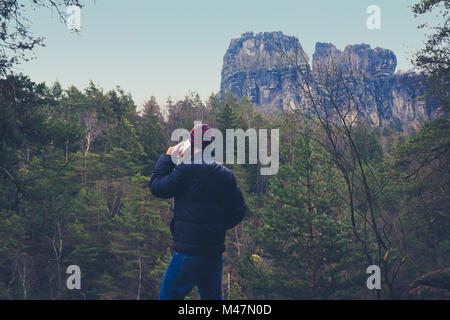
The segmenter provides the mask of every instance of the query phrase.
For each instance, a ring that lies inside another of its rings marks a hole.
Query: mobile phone
[[[184,154],[190,147],[190,140],[185,140],[182,144],[179,149],[179,154]]]
[[[184,154],[190,149],[190,140],[187,140],[183,141],[179,148],[175,151],[179,154],[176,155],[178,156],[177,165],[181,163],[183,159],[182,160]]]

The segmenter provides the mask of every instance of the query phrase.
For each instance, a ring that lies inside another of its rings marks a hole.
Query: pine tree
[[[138,175],[133,177],[128,191],[123,201],[123,209],[120,214],[115,216],[113,220],[114,225],[111,234],[112,247],[111,249],[117,258],[116,266],[120,266],[118,272],[119,282],[128,289],[122,293],[126,299],[141,299],[150,297],[155,299],[157,293],[151,285],[159,280],[149,277],[149,275],[153,269],[158,267],[158,261],[166,256],[170,241],[170,233],[166,224],[161,221],[161,209],[167,206],[167,202],[163,201],[157,201],[151,196],[148,188],[149,178]]]
[[[150,176],[158,159],[159,159],[160,155],[164,153],[168,146],[167,141],[161,126],[162,118],[159,107],[154,99],[147,102],[142,115],[138,124],[138,131],[139,139],[143,147],[143,149],[146,155],[144,167],[143,171],[143,175]]]
[[[340,206],[340,199],[332,182],[336,178],[330,161],[323,150],[312,140],[311,131],[306,126],[306,129],[291,131],[287,128],[286,133],[293,139],[285,141],[281,157],[279,174],[271,179],[269,191],[265,197],[264,208],[255,216],[257,228],[249,227],[249,232],[260,250],[254,251],[253,256],[247,255],[241,263],[241,274],[254,272],[255,277],[247,275],[249,282],[254,284],[257,292],[264,293],[264,298],[305,299],[327,298],[335,292],[340,285],[338,273],[345,265],[344,259],[348,259],[351,254],[351,237],[343,220],[339,219],[334,209]],[[261,289],[264,283],[267,290]]]
[[[235,128],[236,122],[236,116],[232,108],[229,104],[225,104],[219,111],[219,114],[217,115],[218,129],[221,130],[222,134],[225,135],[226,129],[231,129]]]

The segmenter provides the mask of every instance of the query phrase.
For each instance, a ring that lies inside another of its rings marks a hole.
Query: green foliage
[[[449,262],[449,254],[450,250],[448,238],[448,232],[450,225],[450,220],[448,214],[448,192],[450,184],[449,167],[450,126],[448,116],[425,123],[418,135],[412,137],[405,142],[399,144],[394,148],[390,166],[392,171],[392,175],[398,179],[398,183],[392,188],[391,193],[401,200],[401,212],[408,230],[411,241],[410,247],[414,248],[410,254],[412,259],[422,259],[426,263],[416,264],[413,268],[417,276],[427,271],[447,266]]]
[[[150,99],[139,114],[131,97],[119,88],[106,92],[92,83],[83,92],[74,87],[65,90],[57,83],[50,87],[35,83],[21,74],[0,81],[0,299],[157,299],[165,269],[171,258],[169,222],[172,216],[172,201],[154,199],[148,188],[149,177],[158,158],[168,147],[171,130],[178,128],[191,129],[194,120],[202,120],[222,130],[230,128],[280,129],[280,171],[271,178],[259,175],[259,165],[231,165],[250,210],[244,223],[227,233],[223,290],[226,299],[337,299],[376,298],[365,287],[368,254],[377,263],[382,262],[383,285],[398,291],[428,272],[448,266],[450,253],[448,206],[448,154],[449,120],[444,117],[424,124],[417,136],[407,137],[392,129],[383,133],[388,136],[395,133],[400,135],[387,153],[381,146],[379,132],[360,123],[352,131],[354,146],[351,150],[340,140],[337,144],[341,164],[357,169],[353,152],[359,153],[379,220],[389,220],[389,229],[382,230],[388,249],[380,251],[367,218],[367,199],[358,174],[348,169],[356,216],[352,218],[345,178],[323,137],[324,133],[313,119],[305,119],[293,113],[275,115],[265,114],[245,98],[239,101],[229,95],[220,100],[213,95],[205,105],[194,94],[176,102],[168,101],[166,119],[155,100]],[[78,264],[82,271],[82,290],[70,292],[65,285],[67,265]],[[396,297],[429,297],[413,291],[401,291]],[[198,292],[194,289],[187,298],[199,299]],[[422,290],[426,284],[420,284],[415,289]],[[431,287],[433,297],[439,294]]]
[[[338,275],[344,268],[345,264],[351,257],[351,235],[348,231],[349,227],[333,213],[333,209],[341,205],[338,195],[330,182],[336,179],[332,166],[325,153],[312,139],[310,129],[306,128],[290,132],[294,138],[290,141],[286,141],[282,148],[280,173],[270,181],[270,189],[265,198],[264,208],[258,218],[260,227],[255,229],[250,226],[250,232],[254,233],[259,250],[254,253],[252,259],[244,258],[245,268],[254,268],[258,270],[246,271],[253,279],[248,280],[251,286],[255,286],[258,293],[258,287],[264,284],[269,295],[262,297],[267,298],[299,299],[328,298],[338,292],[341,280]]]
[[[219,125],[218,128],[222,133],[226,133],[226,129],[231,129],[235,128],[236,124],[236,117],[234,112],[231,106],[227,104],[221,108],[217,117],[218,119],[217,121]]]
[[[436,97],[440,103],[440,109],[447,115],[450,108],[449,86],[450,60],[450,3],[448,0],[421,0],[412,7],[415,16],[420,16],[428,14],[433,14],[442,19],[438,24],[432,26],[426,23],[420,25],[419,28],[427,28],[432,30],[425,44],[425,48],[418,51],[413,62],[427,77],[427,81],[429,86],[427,94]]]
[[[137,298],[136,273],[136,261],[141,263],[141,287],[140,298],[156,298],[155,285],[160,281],[158,272],[153,272],[161,269],[161,263],[167,256],[171,240],[167,223],[168,203],[152,197],[148,188],[149,178],[141,175],[143,169],[148,163],[141,141],[145,141],[145,147],[152,152],[153,162],[167,140],[162,135],[158,119],[151,117],[148,121],[137,119],[135,106],[130,96],[119,89],[105,94],[91,83],[84,93],[73,87],[63,91],[58,83],[49,88],[42,84],[35,84],[21,74],[1,81],[1,141],[0,212],[0,293],[2,298],[21,299],[57,298],[84,299]],[[65,268],[73,263],[79,265],[82,271],[82,290],[77,293],[65,289]],[[142,140],[138,133],[145,132],[146,125],[153,125],[151,133],[162,141]]]
[[[142,117],[138,123],[138,128],[139,138],[146,156],[145,165],[143,170],[143,174],[149,176],[161,154],[162,154],[167,150],[168,146],[167,139],[165,138],[161,123],[162,116],[159,109],[159,105],[157,105],[155,101],[149,101],[145,107]]]

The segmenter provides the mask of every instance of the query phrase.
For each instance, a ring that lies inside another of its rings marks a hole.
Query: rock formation
[[[349,68],[355,69],[372,97],[374,102],[364,106],[361,116],[372,125],[382,128],[388,126],[404,130],[412,126],[417,129],[422,121],[434,118],[437,112],[437,106],[429,99],[420,99],[424,92],[421,76],[413,72],[400,73],[395,71],[397,63],[396,56],[391,50],[380,48],[372,49],[368,44],[348,45],[342,51],[329,43],[316,43],[315,51],[310,62],[299,41],[296,37],[288,36],[280,32],[268,32],[256,34],[249,32],[236,39],[232,39],[228,49],[224,56],[221,78],[221,93],[229,92],[239,99],[246,96],[259,107],[271,110],[277,110],[288,107],[303,107],[301,92],[293,79],[299,76],[292,64],[287,62],[290,58],[307,71],[314,70],[331,58],[335,61],[349,61]]]

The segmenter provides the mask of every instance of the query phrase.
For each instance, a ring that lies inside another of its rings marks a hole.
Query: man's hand
[[[181,142],[175,146],[171,147],[168,148],[166,152],[167,155],[172,155],[178,148],[179,150],[179,148],[183,142]]]
[[[167,155],[172,155],[172,154],[175,149],[175,147],[169,147],[166,152]]]

